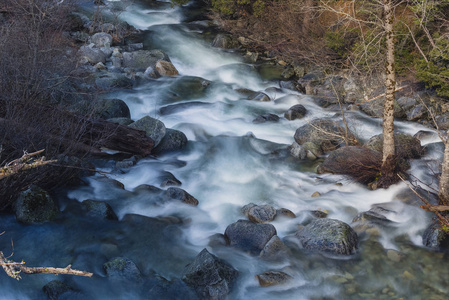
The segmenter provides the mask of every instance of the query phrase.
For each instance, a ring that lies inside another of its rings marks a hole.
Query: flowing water
[[[141,2],[130,5],[120,17],[143,31],[145,48],[165,50],[181,75],[177,77],[152,80],[133,89],[116,92],[107,96],[123,99],[128,105],[135,120],[147,115],[161,120],[169,128],[182,130],[190,141],[185,151],[142,159],[125,173],[115,170],[113,161],[101,163],[100,168],[113,174],[107,176],[122,183],[124,190],[102,175],[87,178],[87,185],[62,193],[58,199],[62,213],[57,221],[35,226],[18,225],[13,216],[2,216],[1,227],[6,232],[1,239],[1,248],[7,254],[14,251],[14,260],[24,259],[29,266],[65,266],[72,263],[73,268],[94,271],[94,278],[69,277],[46,275],[27,275],[18,283],[1,274],[0,299],[46,299],[41,287],[53,279],[64,280],[81,291],[73,297],[83,299],[152,299],[145,288],[108,280],[101,266],[113,257],[124,256],[134,261],[145,277],[154,272],[169,280],[180,278],[184,267],[204,248],[232,264],[241,274],[228,299],[446,299],[449,269],[445,267],[448,256],[422,248],[421,236],[432,216],[415,206],[404,204],[394,196],[407,187],[402,182],[385,190],[372,191],[340,176],[327,174],[316,175],[317,162],[299,161],[290,157],[286,148],[294,141],[293,136],[297,128],[316,118],[335,117],[335,111],[328,111],[315,105],[310,97],[290,90],[280,89],[278,82],[260,74],[260,67],[245,62],[240,54],[212,48],[210,22],[189,18],[199,14],[193,6],[173,8],[166,2]],[[374,204],[380,204],[392,211],[388,216],[392,224],[378,229],[379,233],[361,234],[358,253],[344,258],[308,253],[294,247],[288,260],[279,263],[269,262],[228,247],[209,247],[210,237],[225,230],[228,225],[244,217],[239,209],[250,202],[288,209],[298,215],[295,219],[280,218],[274,221],[278,236],[282,239],[294,233],[300,225],[310,221],[310,210],[328,211],[328,217],[350,223],[357,214],[369,210]],[[148,190],[135,188],[143,184],[158,186],[170,173],[182,182],[182,188],[199,200],[198,207],[153,201]],[[98,220],[77,215],[77,203],[87,199],[107,201],[118,215],[119,221]],[[380,121],[358,112],[347,112],[351,125],[363,141],[381,132]],[[260,287],[254,276],[269,270],[282,270],[294,277],[288,284],[271,287]],[[424,158],[412,163],[411,172],[430,184],[434,181],[426,163],[441,156],[438,152],[431,152]],[[296,104],[302,104],[309,110],[305,119],[291,121],[282,118],[284,111]],[[248,101],[238,88],[265,92],[274,100],[269,102]],[[415,123],[397,122],[398,131],[413,134],[421,130],[430,130]],[[281,116],[280,122],[252,123],[256,116],[270,113]],[[186,88],[190,82],[203,84],[194,90]],[[312,197],[313,192],[319,192],[322,196]],[[424,144],[438,141],[429,138]]]

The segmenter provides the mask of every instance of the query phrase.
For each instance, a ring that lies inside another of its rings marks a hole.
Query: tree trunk
[[[383,123],[383,149],[382,172],[382,177],[393,178],[395,171],[395,156],[394,133],[394,112],[395,90],[396,79],[395,74],[395,60],[394,55],[395,51],[393,25],[394,16],[392,0],[384,0],[384,13],[385,23],[386,45],[386,66],[385,70],[386,74],[385,84],[386,88],[385,97]]]
[[[443,161],[442,168],[442,173],[440,177],[439,186],[439,204],[442,205],[449,205],[449,144],[448,137],[446,134],[446,140],[444,140],[445,148]]]

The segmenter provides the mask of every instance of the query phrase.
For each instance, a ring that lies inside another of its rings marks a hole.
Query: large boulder
[[[181,150],[185,148],[188,142],[188,140],[184,133],[178,130],[171,129],[167,128],[166,130],[166,134],[165,135],[157,146],[153,150],[153,154],[158,155],[163,154],[168,152]]]
[[[310,142],[317,145],[323,152],[332,151],[339,147],[344,141],[345,132],[345,128],[341,126],[336,122],[330,119],[323,118],[325,119],[317,119],[298,128],[295,133],[294,138],[297,144],[301,145]],[[356,138],[352,132],[348,131],[348,137],[349,143],[356,143]]]
[[[93,48],[89,46],[81,46],[78,52],[78,55],[82,58],[86,59],[90,64],[94,65],[100,62],[104,64],[106,61],[106,55],[104,52],[97,48]]]
[[[132,52],[123,52],[123,67],[127,68],[131,68],[144,71],[149,67],[156,68],[157,62],[161,60],[165,61],[170,62],[170,60],[167,54],[160,50],[139,50]]]
[[[210,299],[216,300],[225,299],[229,293],[235,280],[238,275],[238,271],[234,269],[231,265],[208,252],[206,249],[203,249],[191,264],[187,265],[183,273],[182,280],[195,289],[198,295],[202,299]]]
[[[120,118],[130,118],[130,111],[127,105],[123,100],[119,99],[100,99],[92,103],[93,107],[94,115],[99,118],[103,119]]]
[[[295,235],[300,242],[303,248],[312,251],[322,252],[339,255],[349,255],[354,254],[358,247],[358,237],[355,231],[347,224],[341,221],[333,219],[315,219],[298,231],[297,231]]]
[[[349,176],[361,183],[366,184],[374,181],[379,174],[382,160],[382,153],[367,148],[354,146],[349,146],[340,148],[330,153],[323,163],[318,167],[317,171],[319,174],[326,173],[340,174]]]
[[[271,238],[276,234],[276,230],[274,226],[270,224],[260,224],[245,220],[238,220],[238,221],[228,226],[225,231],[225,237],[228,245],[253,254],[259,255],[260,253]]]
[[[157,146],[161,141],[166,134],[166,128],[163,122],[160,121],[149,116],[146,116],[129,125],[129,127],[145,131],[147,136],[149,136],[154,142],[154,146],[157,147]]]
[[[59,211],[56,203],[48,193],[44,190],[36,186],[33,186],[28,189],[20,194],[15,204],[15,211],[16,219],[20,222],[24,223],[29,224],[39,223],[52,220],[58,215]]]
[[[234,35],[228,34],[218,34],[213,41],[211,45],[212,45],[212,47],[227,49],[239,48],[239,43],[237,39],[232,36]]]
[[[95,33],[91,38],[91,42],[94,43],[96,47],[100,48],[101,47],[110,47],[112,44],[113,39],[111,35],[107,33],[103,32],[98,32],[100,33]]]
[[[394,133],[396,156],[401,159],[412,159],[421,157],[424,153],[424,149],[421,145],[419,140],[411,135],[400,133]],[[379,134],[371,138],[366,142],[364,146],[368,148],[382,153],[383,147],[383,134]]]

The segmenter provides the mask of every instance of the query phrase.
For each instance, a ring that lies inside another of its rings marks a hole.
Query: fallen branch
[[[421,208],[427,211],[438,212],[440,212],[449,211],[449,206],[445,205],[435,205],[425,204],[427,205],[422,205]]]
[[[373,101],[386,95],[385,94],[384,92],[383,94],[381,94],[377,96],[362,102],[360,103],[355,104],[358,106],[365,103]],[[409,86],[401,86],[403,87],[396,88],[395,91],[396,92],[401,90]]]
[[[94,273],[72,269],[70,264],[65,268],[43,267],[29,267],[25,266],[25,262],[14,262],[7,259],[4,255],[2,251],[0,251],[0,264],[8,276],[18,280],[22,279],[21,278],[20,273],[22,272],[26,274],[39,274],[43,273],[50,274],[56,274],[54,275],[60,274],[81,276],[92,277]]]
[[[56,162],[56,160],[45,160],[45,156],[34,160],[34,156],[41,154],[44,150],[40,150],[32,153],[25,153],[21,158],[13,160],[4,166],[0,168],[0,180],[6,177],[19,173],[19,172],[39,167],[47,164]]]

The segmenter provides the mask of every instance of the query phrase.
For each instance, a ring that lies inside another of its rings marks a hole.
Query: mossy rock
[[[36,186],[32,186],[27,190],[21,193],[18,198],[15,204],[15,211],[16,219],[20,222],[28,224],[40,223],[53,220],[58,214],[59,210],[55,202],[46,191]]]

